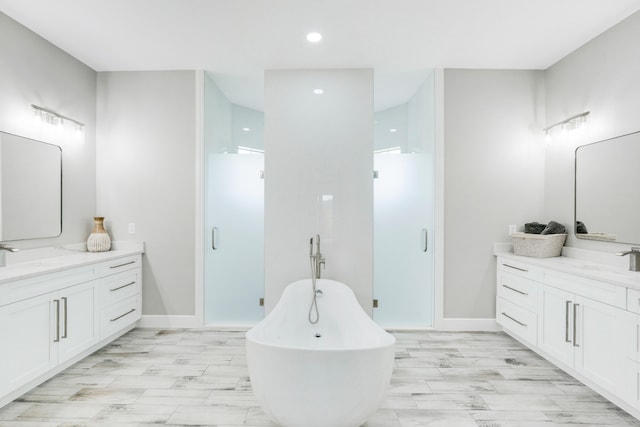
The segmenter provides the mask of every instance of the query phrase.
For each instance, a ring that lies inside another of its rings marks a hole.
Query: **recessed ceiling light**
[[[396,128],[392,128],[388,130],[390,131],[389,132],[393,133],[397,132],[397,129]]]
[[[243,127],[242,130],[246,132],[249,132],[251,129],[247,127]]]
[[[314,43],[321,41],[322,37],[322,36],[320,33],[316,32],[309,32],[306,37],[309,42]]]
[[[313,90],[313,93],[319,95],[323,94],[323,89],[319,88]]]

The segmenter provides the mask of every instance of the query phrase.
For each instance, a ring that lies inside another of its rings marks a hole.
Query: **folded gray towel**
[[[546,224],[541,224],[537,222],[533,222],[529,223],[525,223],[524,228],[524,232],[530,234],[539,234],[546,228]]]
[[[540,233],[541,235],[556,234],[565,234],[566,232],[566,227],[563,225],[555,221],[551,221]]]

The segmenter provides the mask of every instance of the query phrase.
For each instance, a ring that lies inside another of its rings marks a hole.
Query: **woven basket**
[[[546,235],[522,233],[523,232],[515,232],[511,234],[514,252],[514,254],[519,255],[540,258],[544,258],[560,256],[562,248],[567,238],[567,234],[552,234]]]

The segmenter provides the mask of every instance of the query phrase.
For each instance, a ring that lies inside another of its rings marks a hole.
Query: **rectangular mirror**
[[[9,241],[60,236],[62,230],[62,155],[60,147],[46,143],[6,133],[0,132],[0,241]]]
[[[638,217],[640,210],[640,197],[638,193],[638,183],[640,183],[640,168],[638,164],[640,157],[640,132],[629,134],[579,147],[575,150],[575,218],[577,238],[632,244],[640,244],[640,224]]]

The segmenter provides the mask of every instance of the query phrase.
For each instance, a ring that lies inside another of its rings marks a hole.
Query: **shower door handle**
[[[218,231],[218,227],[212,227],[211,242],[212,250],[218,250],[219,246],[218,241],[218,236],[219,232]]]
[[[427,252],[428,250],[428,230],[425,228],[423,228],[422,231],[421,236],[422,234],[423,243],[422,248],[423,246],[423,252]]]

